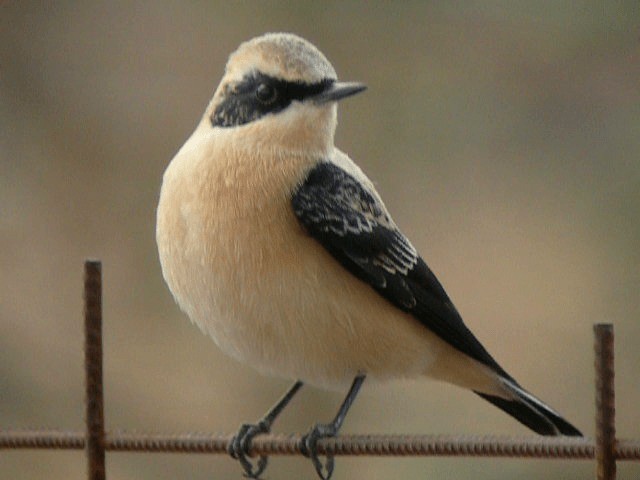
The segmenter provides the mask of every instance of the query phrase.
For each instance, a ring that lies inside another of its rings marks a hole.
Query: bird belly
[[[223,351],[261,371],[322,386],[339,388],[348,384],[357,373],[365,373],[374,378],[411,377],[424,373],[436,356],[440,342],[412,318],[393,307],[369,287],[353,276],[302,233],[296,233],[297,239],[290,235],[287,248],[275,248],[259,254],[263,263],[260,268],[248,268],[241,264],[236,265],[233,275],[210,280],[217,293],[207,293],[214,300],[206,303],[208,309],[192,317],[216,342]],[[245,247],[256,248],[241,242],[234,245],[240,253]]]

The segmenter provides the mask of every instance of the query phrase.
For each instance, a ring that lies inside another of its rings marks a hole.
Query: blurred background
[[[103,260],[106,428],[163,432],[233,432],[243,422],[256,420],[289,385],[286,381],[262,377],[225,356],[178,310],[161,276],[154,239],[155,211],[163,170],[196,125],[221,76],[228,55],[240,42],[268,31],[292,31],[310,40],[328,56],[342,79],[367,82],[369,91],[340,105],[337,142],[374,180],[396,220],[438,275],[467,322],[491,352],[521,383],[555,407],[588,435],[594,435],[592,323],[615,323],[618,436],[640,438],[640,348],[640,6],[637,1],[517,2],[169,2],[3,2],[0,6],[0,426],[83,429],[82,264],[87,256]],[[465,391],[435,382],[401,382],[365,386],[343,429],[351,433],[444,433],[529,435],[528,431],[503,413]],[[587,461],[364,457],[338,459],[335,479],[593,478],[594,464]],[[109,453],[106,460],[110,479],[241,478],[239,465],[225,456]],[[83,452],[4,451],[0,457],[0,477],[21,479],[85,478]],[[276,424],[275,432],[303,432],[314,422],[332,418],[343,395],[307,388]],[[272,479],[316,478],[310,462],[300,457],[275,457],[265,477]],[[640,478],[640,464],[619,463],[619,479]]]

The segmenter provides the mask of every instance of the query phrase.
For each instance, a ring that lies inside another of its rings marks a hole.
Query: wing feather
[[[354,275],[366,282],[381,295],[400,309],[408,313],[455,348],[495,370],[507,378],[511,378],[496,362],[468,329],[440,283],[410,242],[394,224],[381,201],[364,185],[337,165],[330,162],[321,162],[309,172],[304,182],[297,188],[292,198],[292,206],[296,217],[309,234],[315,239],[337,260]]]

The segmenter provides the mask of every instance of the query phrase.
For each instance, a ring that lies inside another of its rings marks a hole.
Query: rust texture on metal
[[[105,469],[105,439],[102,358],[102,288],[101,265],[100,261],[86,260],[84,274],[84,317],[85,339],[85,363],[86,441],[85,445],[88,463],[88,480],[104,480],[106,476]]]
[[[596,413],[596,449],[595,453],[596,459],[596,472],[598,480],[614,480],[616,476],[616,459],[615,404],[614,377],[614,339],[613,326],[609,324],[595,324],[594,328],[595,340],[595,358],[596,386],[595,391]]]
[[[333,439],[321,440],[318,445],[319,452],[337,455],[393,456],[462,456],[548,458],[595,459],[595,444],[593,439],[579,438],[438,435],[342,435]],[[139,432],[114,431],[106,434],[105,449],[109,451],[148,452],[167,452],[227,454],[227,446],[232,436],[224,434],[195,433],[171,434],[151,434]],[[85,445],[84,433],[50,430],[0,430],[0,449],[82,449]],[[269,434],[256,437],[253,442],[252,454],[281,455],[295,455],[299,453],[300,435]],[[614,451],[618,460],[640,460],[640,440],[618,440]]]

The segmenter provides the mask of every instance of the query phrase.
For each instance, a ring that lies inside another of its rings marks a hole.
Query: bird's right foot
[[[252,439],[258,435],[269,433],[273,422],[303,385],[302,381],[296,381],[283,396],[267,413],[260,421],[254,424],[243,424],[236,435],[232,439],[229,443],[227,450],[231,457],[238,460],[243,468],[245,477],[254,479],[258,479],[267,466],[268,460],[267,456],[261,455],[255,464],[249,459]]]
[[[236,435],[232,439],[228,446],[227,451],[231,457],[239,461],[244,471],[244,476],[253,479],[259,479],[264,470],[266,469],[268,461],[268,457],[261,455],[255,464],[250,459],[250,451],[252,439],[258,435],[269,433],[269,427],[262,421],[255,424],[243,424]]]

